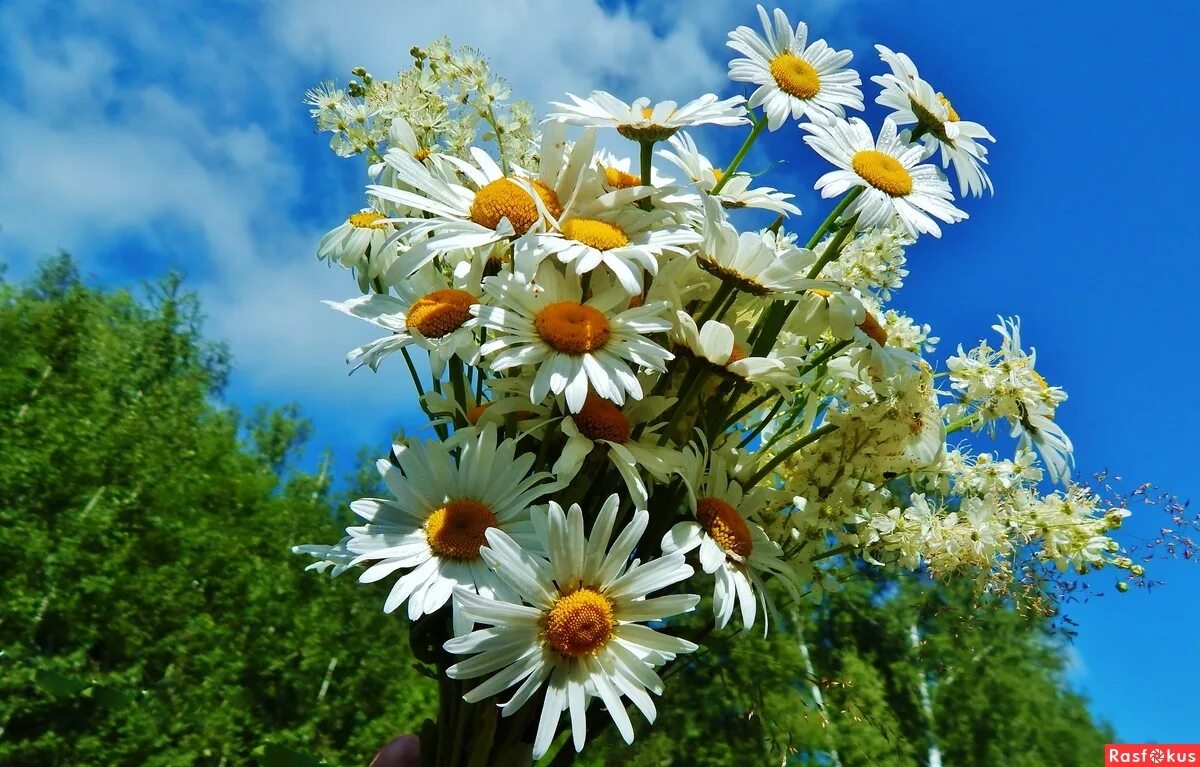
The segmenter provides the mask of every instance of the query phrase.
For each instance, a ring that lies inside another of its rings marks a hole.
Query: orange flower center
[[[855,153],[851,162],[853,170],[872,186],[893,197],[907,196],[912,190],[913,186],[912,177],[899,161],[888,154],[875,150],[862,150]]]
[[[507,219],[518,235],[523,235],[539,220],[540,216],[537,206],[531,195],[511,179],[504,178],[490,182],[477,191],[470,209],[470,220],[484,227],[495,229],[502,219]],[[531,184],[548,212],[556,218],[562,214],[562,207],[554,190],[540,180],[533,180]]]
[[[434,511],[426,521],[424,527],[428,542],[433,552],[440,557],[460,561],[470,561],[478,558],[480,547],[486,544],[485,531],[496,524],[496,518],[488,506],[480,502],[471,500],[452,500]]]
[[[557,600],[544,619],[543,635],[547,643],[562,655],[573,658],[593,654],[603,647],[613,635],[614,619],[612,602],[606,597],[591,588],[582,588]]]
[[[785,52],[774,58],[770,64],[770,73],[782,90],[792,96],[806,100],[814,97],[821,91],[821,82],[818,74],[811,64],[790,52]]]
[[[562,223],[561,227],[563,235],[568,239],[584,244],[601,251],[607,251],[622,247],[629,243],[629,238],[622,229],[611,223],[599,219],[572,218]]]
[[[593,393],[589,393],[581,410],[571,416],[579,430],[586,437],[593,440],[605,440],[620,444],[626,443],[631,435],[631,425],[619,407]]]
[[[558,351],[570,354],[586,354],[602,348],[611,337],[611,327],[603,313],[589,305],[568,301],[549,304],[534,317],[535,331],[546,343]]]
[[[457,289],[446,289],[433,292],[419,299],[412,304],[406,316],[405,325],[428,338],[440,338],[462,326],[470,317],[470,307],[477,302],[476,298],[465,291]]]
[[[868,311],[865,316],[864,321],[857,326],[869,337],[881,346],[886,346],[889,337],[887,332],[872,313]]]
[[[489,401],[477,404],[468,409],[466,415],[467,420],[470,425],[476,425],[482,417],[484,413],[493,403]]]
[[[727,366],[744,359],[747,357],[747,352],[743,347],[736,343],[734,343],[729,357],[725,364]]]
[[[727,553],[735,555],[740,559],[745,559],[751,554],[753,546],[748,525],[735,508],[726,502],[716,497],[704,497],[697,500],[697,518],[705,530]]]

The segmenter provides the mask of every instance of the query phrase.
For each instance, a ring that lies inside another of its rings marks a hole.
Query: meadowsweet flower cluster
[[[729,35],[731,94],[661,102],[568,94],[538,125],[473,51],[452,52],[445,40],[414,52],[415,66],[386,82],[362,72],[345,92],[326,84],[308,94],[319,129],[331,132],[334,152],[366,157],[365,202],[320,242],[319,257],[352,270],[362,294],[329,304],[378,328],[381,337],[349,353],[350,364],[411,377],[430,429],[378,462],[389,495],[352,504],[361,521],[337,544],[297,546],[317,568],[390,584],[382,608],[446,632],[439,669],[465,701],[499,708],[503,723],[463,729],[463,720],[437,722],[475,738],[528,739],[527,761],[556,748],[564,711],[575,750],[586,744],[589,706],[597,699],[627,742],[634,736],[627,704],[652,722],[667,668],[707,636],[678,636],[671,617],[711,602],[710,632],[732,625],[766,632],[778,615],[772,594],[794,600],[825,585],[824,569],[836,556],[979,578],[984,587],[1023,556],[1080,572],[1129,562],[1109,535],[1125,515],[1071,480],[1072,445],[1053,417],[1067,395],[1043,378],[1014,318],[994,326],[1000,337],[938,362],[931,328],[888,305],[908,275],[907,249],[968,217],[955,196],[990,193],[985,127],[963,119],[905,55],[879,45],[878,103],[890,111],[872,124],[860,116],[865,96],[851,58],[785,17],[760,9],[761,30],[741,26]],[[764,184],[741,167],[759,137],[786,130],[823,170],[813,187],[834,202],[816,226],[800,227],[794,194]],[[485,744],[442,741],[436,764],[504,764]],[[1012,455],[975,451],[968,438],[994,434],[999,425],[1018,437]],[[704,155],[697,126],[734,135],[728,157]],[[755,211],[776,220],[763,230],[739,222]],[[446,717],[485,716],[473,707],[451,706]]]

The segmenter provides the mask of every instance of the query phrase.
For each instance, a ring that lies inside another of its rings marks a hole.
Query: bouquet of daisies
[[[366,205],[321,240],[318,256],[352,271],[362,295],[329,305],[379,328],[380,338],[348,354],[352,365],[408,373],[430,426],[422,439],[405,439],[377,464],[388,494],[351,504],[360,520],[338,544],[295,547],[317,558],[313,568],[391,583],[382,610],[408,614],[412,642],[442,682],[439,719],[421,735],[424,759],[438,765],[528,764],[552,752],[565,764],[596,727],[612,725],[632,743],[635,712],[651,723],[668,668],[728,627],[766,632],[787,619],[786,607],[833,585],[829,565],[850,558],[1003,584],[1046,565],[1082,572],[1106,565],[1136,569],[1108,535],[1126,514],[1070,480],[1072,445],[1053,417],[1067,395],[1040,375],[1014,318],[995,325],[999,341],[959,350],[943,364],[925,361],[936,345],[929,328],[886,305],[906,277],[905,249],[966,217],[954,197],[990,193],[985,127],[962,118],[906,56],[879,45],[878,103],[890,111],[876,128],[849,114],[865,105],[851,53],[810,38],[806,26],[760,8],[761,30],[741,26],[729,34],[729,77],[747,96],[629,104],[601,90],[560,103],[540,122],[473,50],[453,51],[445,40],[413,50],[414,65],[393,80],[378,80],[359,68],[346,91],[327,83],[309,92],[313,115],[337,154],[367,159]],[[768,131],[794,131],[829,167],[814,186],[831,204],[821,224],[801,229],[794,198],[741,169],[751,147]],[[720,125],[745,140],[723,163],[706,157],[689,129]],[[1006,454],[972,451],[963,438],[1001,427],[1017,438]],[[674,618],[702,603],[711,617],[700,631],[683,632]]]

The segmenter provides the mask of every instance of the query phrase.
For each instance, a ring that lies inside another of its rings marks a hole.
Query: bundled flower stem
[[[1072,445],[1053,417],[1066,395],[1039,375],[1014,318],[995,325],[1001,342],[958,351],[936,374],[930,329],[886,305],[904,282],[907,248],[965,218],[943,170],[952,167],[962,194],[988,192],[986,129],[963,119],[902,54],[877,46],[886,67],[877,103],[891,110],[875,130],[846,111],[863,109],[862,80],[849,66],[852,54],[809,39],[806,26],[760,9],[762,32],[742,26],[730,34],[730,79],[753,89],[748,98],[706,95],[689,102],[623,101],[601,90],[557,104],[539,127],[474,51],[452,52],[445,40],[414,52],[415,64],[393,81],[378,81],[361,69],[346,93],[327,84],[309,93],[315,119],[338,153],[367,158],[366,203],[322,240],[319,257],[352,270],[363,294],[331,305],[380,329],[382,337],[351,352],[347,361],[376,370],[399,350],[431,432],[396,446],[378,466],[388,495],[351,504],[361,521],[337,544],[297,546],[335,575],[355,567],[362,582],[389,581],[384,612],[407,611],[415,652],[439,677],[442,709],[421,740],[427,758],[439,765],[529,764],[570,742],[577,753],[598,717],[633,742],[633,712],[652,723],[667,668],[730,624],[766,632],[781,622],[770,593],[785,593],[790,604],[832,585],[826,566],[835,556],[978,578],[981,589],[1011,578],[1014,564],[1027,559],[1081,572],[1127,561],[1109,535],[1126,514],[1070,480]],[[779,130],[797,131],[829,168],[814,185],[833,207],[806,240],[793,231],[794,198],[741,170],[761,137]],[[724,167],[703,155],[688,130],[705,124],[749,132]],[[946,440],[1005,426],[1018,440],[1009,457]],[[679,636],[671,617],[695,609],[704,595],[713,621],[697,636]],[[733,218],[758,208],[776,217],[767,229],[738,228]]]

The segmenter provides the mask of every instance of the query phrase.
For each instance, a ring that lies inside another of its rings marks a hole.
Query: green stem
[[[642,141],[640,144],[640,177],[641,185],[647,187],[652,186],[652,169],[654,141]],[[649,197],[638,200],[638,205],[644,210],[649,210],[653,207]]]
[[[737,447],[744,448],[757,437],[771,420],[778,412],[785,401],[780,396],[768,412],[743,439]]]
[[[818,561],[852,551],[857,547],[852,544],[846,544],[841,546],[831,549],[814,556],[810,560],[810,562],[814,562]]]
[[[818,279],[823,267],[838,257],[845,241],[854,228],[853,224],[857,219],[857,215],[842,226],[834,237],[825,248],[821,256],[806,275],[807,279]]]
[[[829,346],[814,358],[813,360],[798,371],[799,375],[802,376],[808,372],[824,364],[841,351],[851,345],[852,340],[843,340]]]
[[[652,172],[653,150],[655,142],[651,141],[644,141],[640,143],[640,178],[642,186],[652,186]]]
[[[742,418],[751,413],[755,409],[764,403],[773,396],[778,394],[774,391],[768,391],[768,392],[756,398],[742,408],[726,419],[723,426],[726,429],[734,425]]]
[[[826,424],[799,439],[779,452],[765,465],[751,477],[746,486],[748,488],[756,485],[763,479],[767,477],[785,460],[800,450],[824,436],[836,430],[837,426],[833,424]]]
[[[837,221],[846,209],[862,192],[863,187],[856,187],[848,192],[838,203],[810,238],[806,246],[810,250],[816,247],[824,236],[833,229]]]
[[[467,387],[461,360],[455,355],[449,359],[449,371],[455,399],[458,406],[454,417],[457,429],[466,425],[465,414],[467,407]]]
[[[945,432],[947,436],[957,431],[973,425],[980,420],[980,414],[977,412],[973,412],[946,425]]]
[[[728,282],[722,281],[721,285],[717,290],[713,297],[709,302],[702,314],[696,321],[698,327],[702,327],[705,322],[712,318],[716,314],[719,307],[724,304],[727,299],[733,292],[735,288],[733,284]]]
[[[743,162],[750,149],[767,125],[767,119],[765,111],[755,122],[750,133],[728,165],[723,171],[720,178],[709,193],[712,197],[718,195]]]

